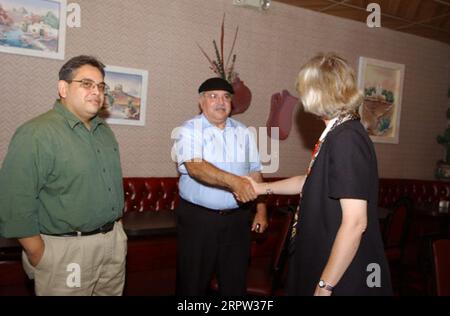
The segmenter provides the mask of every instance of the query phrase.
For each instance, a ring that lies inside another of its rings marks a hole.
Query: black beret
[[[227,81],[223,79],[218,77],[213,77],[215,78],[210,78],[203,82],[200,86],[197,93],[201,93],[207,91],[219,90],[223,90],[229,92],[230,94],[234,94],[234,91],[232,85]]]

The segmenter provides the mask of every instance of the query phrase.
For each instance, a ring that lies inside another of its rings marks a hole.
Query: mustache
[[[214,105],[214,110],[226,110],[226,106],[223,104],[218,104]]]

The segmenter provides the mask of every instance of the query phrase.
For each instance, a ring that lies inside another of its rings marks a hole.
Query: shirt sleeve
[[[196,129],[192,126],[186,124],[180,127],[176,135],[174,147],[179,172],[182,174],[187,174],[187,170],[184,164],[184,162],[191,160],[195,158],[199,159],[203,159],[202,142],[201,130]]]
[[[362,136],[356,131],[352,129],[343,129],[330,140],[328,179],[328,183],[329,197],[337,199],[344,198],[349,198],[369,200],[369,178],[371,174],[370,170],[371,166],[371,153],[370,148]]]
[[[40,233],[38,213],[39,205],[39,192],[45,183],[50,165],[50,160],[48,154],[47,145],[40,141],[31,128],[23,127],[17,130],[11,142],[0,173],[0,235],[7,238],[17,238],[33,236]]]

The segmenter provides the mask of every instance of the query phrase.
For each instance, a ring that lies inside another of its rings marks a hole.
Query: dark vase
[[[251,103],[252,95],[250,90],[239,77],[237,77],[233,80],[232,84],[234,91],[232,102],[233,107],[232,108],[231,115],[234,115],[242,113],[246,111],[250,105]]]

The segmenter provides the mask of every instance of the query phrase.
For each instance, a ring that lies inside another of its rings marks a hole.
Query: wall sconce
[[[271,4],[271,0],[233,0],[233,5],[256,8],[262,10],[268,10]]]

